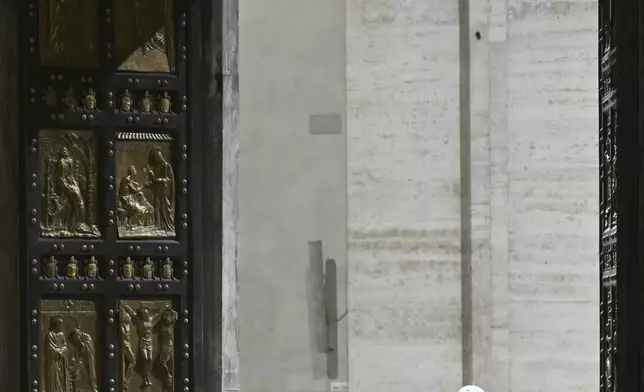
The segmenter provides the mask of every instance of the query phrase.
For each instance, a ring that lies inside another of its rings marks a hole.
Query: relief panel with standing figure
[[[39,142],[40,150],[41,237],[65,237],[98,238],[101,234],[96,222],[97,200],[97,168],[96,155],[97,141],[95,135],[90,131],[46,130],[40,132]]]
[[[100,342],[95,302],[84,300],[59,300],[42,300],[40,306],[40,340],[42,345],[40,350],[41,356],[41,378],[44,392],[98,392],[99,378],[99,370],[97,353]],[[38,351],[37,346],[33,346],[32,351]]]
[[[158,392],[171,391],[173,386],[174,370],[174,333],[175,325],[178,319],[178,313],[172,309],[172,303],[168,300],[121,300],[119,304],[119,329],[121,360],[121,381],[123,390],[146,390],[150,392]]]

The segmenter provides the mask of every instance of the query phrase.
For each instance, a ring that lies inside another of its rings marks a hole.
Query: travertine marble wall
[[[463,377],[494,391],[596,390],[598,369],[597,216],[597,62],[596,45],[597,13],[595,2],[490,0],[455,2],[348,0],[347,71],[349,207],[349,301],[350,305],[349,370],[352,391],[420,390],[429,391],[453,390]],[[460,308],[461,288],[459,243],[462,212],[459,205],[460,172],[470,178],[472,261],[472,374],[462,373]],[[465,120],[469,120],[469,165],[459,167],[458,137]],[[459,67],[469,74],[467,106],[458,116]],[[456,25],[459,13],[468,12],[469,35],[459,35]],[[451,223],[451,234],[427,230],[416,238],[416,225],[443,229]],[[468,47],[467,58],[459,58],[458,44]],[[416,259],[415,269],[404,267],[412,253]],[[454,195],[444,191],[448,182],[454,183]]]
[[[494,0],[240,0],[239,233],[239,318],[242,392],[302,392],[330,390],[330,380],[324,376],[325,358],[314,351],[306,277],[308,263],[307,240],[322,239],[327,257],[335,257],[341,269],[339,311],[348,302],[348,316],[341,324],[339,382],[348,379],[350,392],[457,391],[465,378],[493,392],[597,391],[598,354],[597,283],[597,53],[596,44],[597,10],[594,0]],[[340,134],[311,135],[310,114],[341,113],[346,125]],[[461,268],[471,262],[471,287],[463,277]],[[463,236],[471,236],[472,252],[462,251]],[[470,210],[461,203],[462,190],[471,201]],[[463,350],[463,337],[472,341],[472,348]]]
[[[474,379],[493,391],[597,390],[598,371],[597,200],[597,9],[594,1],[549,2],[545,1],[490,0],[483,2],[470,2],[471,87],[473,236],[474,248]],[[482,33],[481,41],[473,38],[476,31]]]
[[[338,324],[338,349],[333,356],[318,352],[315,339],[323,330],[324,314],[316,314],[312,300],[308,242],[321,240],[325,257],[336,259],[338,266],[338,311],[341,316],[346,310],[346,189],[345,134],[342,123],[317,126],[317,119],[330,115],[343,121],[345,108],[345,59],[344,2],[334,0],[240,0],[239,5],[239,72],[240,76],[239,141],[239,255],[238,259],[239,299],[238,311],[241,390],[245,392],[323,392],[329,390],[331,380],[327,375],[336,365],[327,361],[337,353],[337,380],[347,380],[347,357],[346,316]]]
[[[460,220],[459,119],[459,22],[458,0],[347,0],[347,144],[349,259],[349,364],[350,390],[367,392],[382,391],[457,391],[461,383]]]
[[[597,126],[598,122],[597,65],[597,6],[595,1],[536,2],[527,1],[508,1],[507,88],[508,166],[508,289],[510,389],[517,392],[555,390],[594,391],[598,389],[598,255],[598,205]]]

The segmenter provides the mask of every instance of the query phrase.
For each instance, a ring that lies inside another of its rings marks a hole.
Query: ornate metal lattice
[[[617,224],[616,195],[617,177],[616,173],[617,153],[617,121],[618,107],[614,77],[616,57],[616,50],[613,38],[612,4],[609,0],[601,2],[600,13],[599,49],[600,65],[599,91],[600,105],[599,147],[600,153],[600,249],[600,274],[601,278],[600,299],[600,355],[601,359],[600,388],[602,392],[616,392],[617,342],[617,257]]]

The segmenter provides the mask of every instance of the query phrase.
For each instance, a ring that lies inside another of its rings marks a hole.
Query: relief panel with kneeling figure
[[[65,237],[98,238],[101,234],[96,222],[97,202],[97,173],[98,169],[96,159],[97,140],[92,131],[53,130],[42,130],[39,137],[40,165],[41,222],[41,237]]]

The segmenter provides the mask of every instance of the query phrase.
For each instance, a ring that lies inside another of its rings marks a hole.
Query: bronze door
[[[137,391],[188,391],[193,389],[193,316],[199,296],[195,295],[191,277],[198,267],[191,258],[191,216],[200,213],[190,204],[191,175],[195,170],[189,147],[198,129],[191,129],[190,86],[190,46],[188,22],[195,11],[191,1],[167,0],[28,0],[20,1],[22,109],[21,131],[24,145],[24,246],[22,265],[26,282],[24,332],[29,350],[24,381],[32,391],[54,392]]]
[[[644,230],[643,198],[644,150],[644,114],[642,110],[643,78],[643,60],[642,10],[644,3],[637,1],[602,0],[598,3],[599,9],[598,87],[599,147],[599,314],[600,392],[644,391],[644,362],[643,317],[644,247],[642,241]]]
[[[599,92],[601,105],[600,110],[599,142],[600,156],[600,273],[601,277],[600,288],[600,354],[601,358],[600,369],[600,392],[612,392],[616,390],[617,316],[617,224],[616,192],[617,178],[616,174],[617,144],[616,129],[617,99],[614,81],[615,72],[616,52],[613,40],[613,28],[611,15],[612,7],[610,1],[604,1],[600,11],[599,53],[600,63],[600,79]]]

